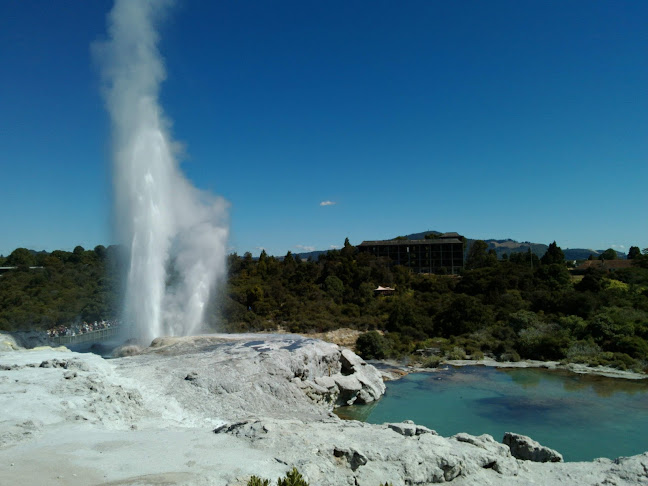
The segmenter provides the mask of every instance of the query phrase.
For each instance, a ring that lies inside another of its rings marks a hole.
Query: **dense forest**
[[[479,239],[469,248],[463,272],[459,276],[418,274],[367,253],[358,252],[347,240],[344,247],[305,261],[289,253],[282,258],[233,254],[228,257],[228,281],[219,287],[206,318],[211,328],[235,332],[283,329],[294,332],[318,332],[346,327],[364,331],[358,340],[358,351],[366,358],[409,357],[433,364],[443,357],[454,358],[492,356],[503,361],[527,358],[611,365],[623,369],[645,370],[648,365],[648,251],[633,247],[628,255],[634,265],[611,272],[594,268],[581,275],[570,274],[561,249],[553,242],[542,259],[530,252],[507,255],[500,259]],[[124,264],[118,248],[98,246],[93,251],[78,247],[72,252],[35,253],[17,248],[1,265],[19,267],[0,276],[0,329],[45,328],[74,321],[116,317],[119,283]],[[378,285],[394,287],[394,295],[376,295],[375,290]]]
[[[0,275],[0,330],[48,329],[56,325],[69,325],[75,322],[113,318],[118,315],[119,285],[122,267],[120,263],[125,261],[118,246],[105,247],[100,245],[93,250],[86,250],[79,245],[71,252],[57,250],[50,253],[44,252],[35,253],[24,248],[18,248],[7,257],[0,257],[0,266],[17,267]]]

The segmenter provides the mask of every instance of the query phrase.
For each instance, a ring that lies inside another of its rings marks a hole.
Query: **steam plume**
[[[94,47],[102,69],[106,106],[112,120],[114,204],[117,237],[127,246],[130,259],[127,279],[125,283],[124,322],[131,336],[146,344],[159,335],[192,335],[200,329],[212,286],[224,275],[227,235],[226,202],[192,186],[180,171],[177,160],[177,145],[171,139],[168,120],[164,116],[158,100],[160,84],[165,78],[164,64],[157,48],[158,38],[156,27],[169,8],[169,1],[117,0],[108,18],[109,40]]]

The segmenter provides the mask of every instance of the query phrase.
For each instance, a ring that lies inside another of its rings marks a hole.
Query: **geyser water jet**
[[[129,266],[125,284],[123,320],[127,335],[144,344],[161,335],[192,335],[200,329],[212,287],[224,275],[227,235],[227,205],[224,200],[193,187],[180,171],[177,159],[177,144],[172,141],[168,123],[159,104],[159,88],[165,76],[164,64],[157,48],[158,38],[156,27],[169,8],[170,2],[151,2],[136,0],[117,0],[108,18],[109,40],[94,47],[102,69],[106,105],[112,121],[113,145],[113,172],[115,227],[118,238],[128,249]],[[174,274],[171,285],[167,282],[170,272]]]

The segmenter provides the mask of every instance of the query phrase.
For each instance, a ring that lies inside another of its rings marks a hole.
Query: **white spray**
[[[94,47],[102,68],[105,85],[105,99],[112,122],[113,136],[113,169],[115,222],[118,237],[128,248],[130,260],[126,284],[123,321],[129,336],[147,345],[153,338],[164,335],[191,335],[199,331],[203,322],[205,308],[213,286],[224,274],[227,236],[226,201],[194,188],[180,171],[176,158],[178,146],[171,140],[169,125],[159,105],[159,87],[165,76],[164,66],[157,48],[158,37],[156,25],[168,8],[170,2],[130,0],[117,0],[108,20],[109,40]]]

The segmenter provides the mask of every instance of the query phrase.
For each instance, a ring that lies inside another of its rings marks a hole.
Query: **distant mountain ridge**
[[[544,255],[549,245],[544,244],[525,242],[521,243],[511,239],[498,240],[494,239],[483,239],[488,245],[488,250],[493,250],[496,252],[498,259],[507,254],[527,252],[529,249],[540,258]],[[433,235],[437,236],[444,233],[437,231],[426,231],[424,232],[411,234],[404,237],[413,240],[423,240],[428,235]],[[474,242],[479,239],[466,238],[466,253]]]

